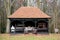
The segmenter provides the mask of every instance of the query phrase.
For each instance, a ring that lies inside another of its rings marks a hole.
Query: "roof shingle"
[[[21,7],[11,15],[7,18],[52,18],[46,14],[38,8],[36,7]]]

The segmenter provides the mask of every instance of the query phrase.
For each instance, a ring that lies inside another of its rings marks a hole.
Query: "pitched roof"
[[[36,7],[21,7],[11,15],[7,18],[52,18],[46,14],[38,8]]]

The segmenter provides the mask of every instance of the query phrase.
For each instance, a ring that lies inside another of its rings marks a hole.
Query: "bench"
[[[15,31],[18,32],[24,32],[24,27],[16,27]]]

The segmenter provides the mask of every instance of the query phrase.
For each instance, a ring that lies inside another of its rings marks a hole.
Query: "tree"
[[[18,6],[12,6],[17,2],[17,4],[15,5],[20,4],[22,7],[23,5],[23,0],[4,0],[4,5],[6,13],[7,17],[6,15],[7,20],[7,24],[6,31],[8,34],[10,30],[10,22],[8,18],[8,16],[10,16],[12,12],[13,11],[12,7],[14,7],[14,10],[16,10],[17,7],[18,9]],[[10,10],[12,9],[12,11]],[[15,8],[15,7],[16,7],[16,8]]]
[[[49,12],[52,18],[51,19],[51,21],[52,19],[50,27],[52,27],[54,28],[52,29],[53,28],[51,28],[53,32],[53,29],[55,29],[57,26],[58,28],[58,21],[57,23],[58,19],[58,10],[59,12],[57,4],[57,0],[49,0],[47,1],[48,5],[48,8],[46,8],[50,10],[48,10],[48,14]]]
[[[0,32],[3,33],[5,32],[6,22],[6,16],[4,7],[3,2],[3,0],[0,0]]]
[[[4,6],[6,11],[7,19],[8,17],[11,13],[11,7],[15,1],[16,0],[13,0],[11,3],[11,0],[4,0]],[[10,30],[9,29],[10,22],[8,18],[7,20],[7,24],[6,31],[8,34]]]

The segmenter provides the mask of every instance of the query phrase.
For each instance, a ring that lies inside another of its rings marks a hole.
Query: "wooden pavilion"
[[[38,8],[36,7],[20,7],[18,10],[13,13],[13,14],[8,17],[10,19],[10,29],[12,25],[15,27],[16,30],[15,30],[16,32],[25,32],[22,30],[24,27],[28,27],[29,26],[37,28],[37,30],[38,32],[49,32],[49,25],[48,25],[49,20],[48,19],[52,18]],[[10,30],[11,30],[11,29]]]

